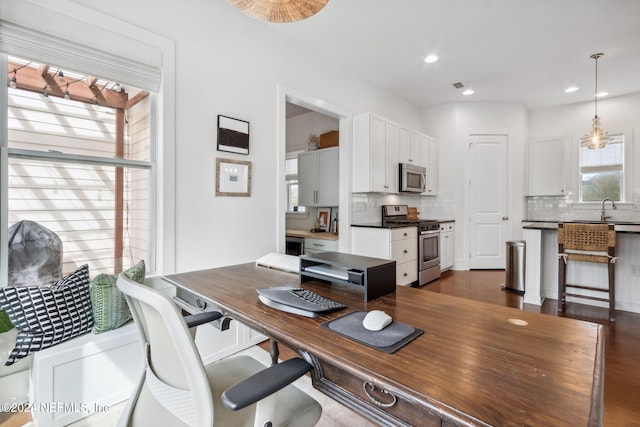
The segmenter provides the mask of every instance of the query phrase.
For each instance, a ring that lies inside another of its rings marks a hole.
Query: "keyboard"
[[[301,288],[281,287],[265,288],[257,289],[260,301],[269,306],[279,310],[309,317],[317,317],[325,313],[341,309],[347,306],[343,304],[329,299],[319,295],[309,290]]]

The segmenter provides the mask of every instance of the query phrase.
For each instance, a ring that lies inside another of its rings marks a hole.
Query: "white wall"
[[[176,270],[181,271],[252,261],[264,254],[275,250],[277,243],[277,190],[280,183],[277,176],[276,111],[278,83],[324,100],[352,112],[372,111],[415,127],[420,127],[420,112],[407,102],[365,81],[359,76],[307,51],[269,30],[269,25],[246,17],[226,1],[192,0],[186,2],[141,0],[133,2],[122,0],[95,2],[91,0],[77,0],[76,2],[175,41],[176,53]],[[215,197],[215,157],[242,159],[252,161],[252,180],[251,197]],[[219,113],[250,122],[250,155],[244,156],[216,151],[216,118]]]
[[[469,162],[468,135],[473,133],[508,134],[508,162],[509,220],[507,240],[521,239],[521,223],[524,213],[524,173],[527,127],[527,114],[524,106],[517,104],[495,103],[456,103],[428,109],[423,112],[425,132],[439,140],[440,169],[439,182],[439,196],[435,199],[423,198],[421,212],[429,212],[428,217],[445,218],[453,217],[456,221],[455,230],[455,249],[456,257],[454,269],[468,269],[469,261],[469,221],[468,166]]]
[[[330,131],[339,129],[339,120],[316,112],[310,112],[287,119],[286,126],[286,152],[305,150],[305,152],[308,148],[309,136],[312,135],[320,136],[320,135]]]

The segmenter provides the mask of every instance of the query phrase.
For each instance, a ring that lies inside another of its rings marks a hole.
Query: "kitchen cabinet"
[[[304,238],[304,254],[307,255],[328,251],[337,251],[337,240],[329,240],[313,238]]]
[[[401,126],[398,129],[398,163],[406,163],[419,166],[427,166],[423,162],[422,152],[423,146],[423,140],[422,135],[418,132],[409,130],[408,128]]]
[[[432,137],[423,134],[419,134],[422,142],[422,165],[427,169],[426,184],[426,190],[421,194],[426,195],[434,196],[438,194],[439,180],[439,147],[438,140]]]
[[[565,154],[568,138],[555,138],[551,139],[529,141],[528,177],[528,196],[563,196],[567,194],[566,183],[567,183],[566,176]]]
[[[339,196],[339,146],[330,148],[311,151],[299,154],[298,159],[298,177],[299,205],[304,206],[321,206],[325,207],[338,206]]]
[[[455,222],[444,222],[440,224],[440,268],[442,272],[450,269],[453,267],[455,258],[454,241]]]
[[[368,113],[354,115],[353,122],[353,184],[353,192],[365,192],[398,193],[398,125],[381,117]]]
[[[352,253],[358,255],[367,256],[385,259],[391,259],[396,261],[396,280],[398,285],[410,285],[418,280],[418,234],[417,227],[384,228],[364,227],[352,227]]]

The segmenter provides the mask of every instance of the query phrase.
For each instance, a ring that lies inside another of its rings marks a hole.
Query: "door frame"
[[[330,103],[320,98],[297,91],[282,84],[277,84],[277,123],[276,128],[277,138],[277,184],[276,188],[277,202],[276,249],[277,253],[284,253],[286,248],[286,211],[287,205],[285,160],[286,154],[286,104],[291,103],[339,120],[339,170],[348,172],[339,174],[339,216],[338,221],[340,238],[338,242],[338,251],[347,252],[350,245],[349,225],[352,217],[351,206],[351,180],[352,112]]]

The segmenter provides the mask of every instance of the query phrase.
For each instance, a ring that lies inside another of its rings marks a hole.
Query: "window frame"
[[[80,56],[100,66],[115,61],[155,68],[160,72],[159,88],[151,90],[151,110],[156,115],[150,126],[150,137],[155,143],[151,147],[157,173],[150,175],[155,193],[151,195],[149,209],[157,213],[149,225],[155,250],[147,261],[147,276],[152,277],[176,272],[176,143],[176,50],[174,41],[130,24],[98,11],[80,5],[70,0],[62,0],[56,4],[55,11],[47,4],[9,0],[7,7],[0,10],[1,29],[0,42],[5,48],[0,49],[0,77],[7,81],[8,55],[31,58],[44,62],[51,62],[63,67],[69,65],[61,61],[46,60],[46,56],[52,52],[71,58]],[[0,224],[9,224],[7,207],[8,191],[3,175],[8,171],[7,124],[7,107],[8,87],[0,84]],[[36,34],[44,36],[40,39],[47,45],[36,49],[40,54],[34,55],[25,50],[20,38],[8,33],[12,26],[21,29],[38,28]],[[0,251],[0,286],[6,286],[8,269],[6,251]],[[7,243],[7,226],[0,226],[0,245]],[[55,14],[56,18],[43,22],[39,17]],[[60,20],[67,22],[67,26],[58,25]],[[143,71],[133,78],[147,75]],[[95,73],[109,77],[108,73]],[[120,83],[132,84],[124,79]],[[139,83],[132,86],[143,87]]]
[[[288,210],[289,204],[290,187],[294,182],[299,186],[298,173],[294,174],[285,174],[286,200],[286,216],[290,218],[309,218],[309,211],[308,207],[303,207],[306,209],[303,211],[299,211],[297,212]],[[299,154],[304,152],[304,150],[299,150],[286,153],[285,162],[290,160],[297,159]],[[285,170],[286,172],[286,165]]]
[[[622,205],[631,203],[632,199],[632,163],[633,153],[632,149],[633,143],[631,130],[625,131],[609,132],[609,136],[620,136],[623,138],[622,163],[621,174],[622,172],[620,195],[620,200],[615,203]],[[576,186],[577,203],[582,206],[599,205],[602,201],[583,201],[582,174],[582,148],[578,139],[577,160],[577,188]],[[605,167],[600,169],[603,171],[608,168]]]

